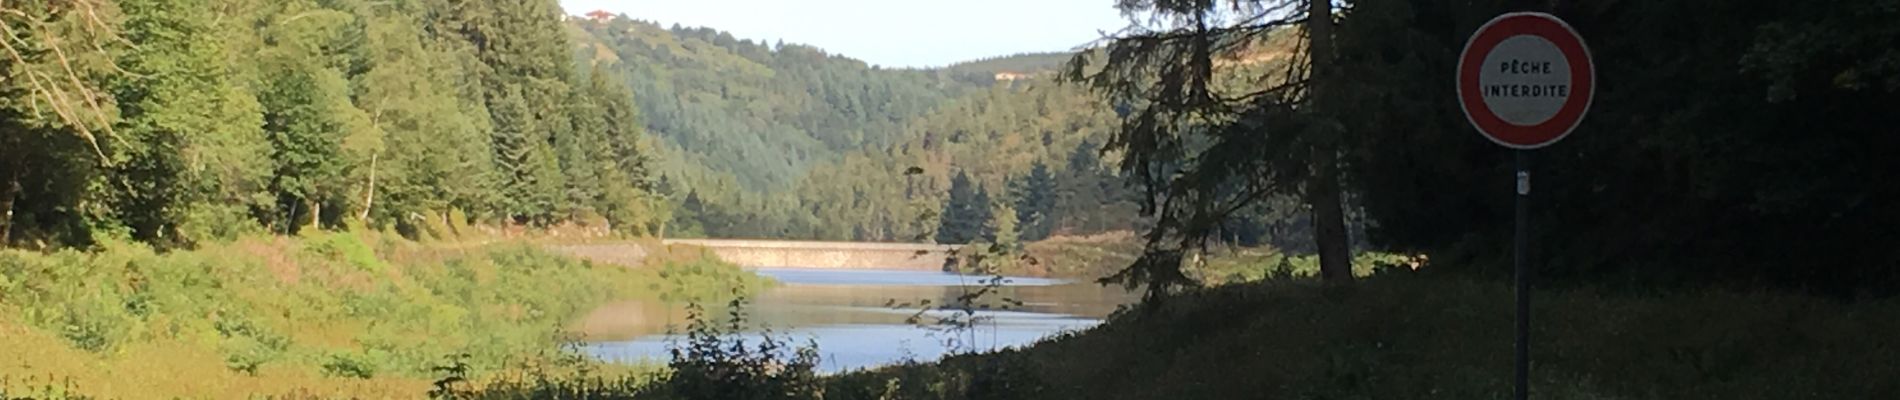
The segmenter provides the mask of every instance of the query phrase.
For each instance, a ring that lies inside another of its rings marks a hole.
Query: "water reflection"
[[[1017,300],[1023,305],[1007,311],[978,311],[983,323],[975,329],[956,335],[918,327],[907,321],[926,299],[932,304],[943,304],[983,286],[983,278],[922,271],[787,269],[761,269],[756,272],[774,278],[783,284],[758,296],[748,313],[753,320],[799,343],[810,339],[818,345],[824,371],[838,371],[892,363],[909,359],[928,360],[943,356],[949,349],[945,343],[952,341],[968,348],[989,349],[1026,344],[1055,333],[1091,327],[1119,305],[1134,301],[1134,296],[1118,288],[1040,278],[1008,278],[993,297]],[[648,303],[631,302],[603,306],[579,323],[582,333],[595,342],[586,347],[592,355],[605,360],[627,362],[665,362],[667,341],[677,339],[666,334],[668,326],[683,326],[683,309]],[[943,317],[943,312],[931,312],[927,317]]]

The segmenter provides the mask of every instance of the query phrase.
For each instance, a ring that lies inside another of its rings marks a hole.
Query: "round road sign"
[[[1501,15],[1484,24],[1468,41],[1459,59],[1457,87],[1461,105],[1469,121],[1489,139],[1501,145],[1518,149],[1532,149],[1546,146],[1567,136],[1579,123],[1591,104],[1594,93],[1595,74],[1591,57],[1581,38],[1568,24],[1550,14],[1522,12]]]

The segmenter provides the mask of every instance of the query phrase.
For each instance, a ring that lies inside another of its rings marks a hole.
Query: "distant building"
[[[1003,71],[995,74],[993,78],[997,81],[1012,81],[1032,78],[1032,74],[1026,73],[1011,72],[1007,71]]]
[[[585,16],[597,22],[606,22],[614,18],[615,15],[604,10],[596,10],[585,14]]]

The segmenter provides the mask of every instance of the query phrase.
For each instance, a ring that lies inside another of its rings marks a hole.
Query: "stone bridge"
[[[779,267],[845,269],[866,269],[941,270],[949,253],[958,246],[950,245],[897,243],[800,241],[712,239],[668,239],[663,242],[668,245],[689,245],[707,248],[723,260],[745,267]]]

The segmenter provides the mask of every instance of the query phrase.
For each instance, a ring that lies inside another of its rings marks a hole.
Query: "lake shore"
[[[162,253],[138,244],[108,243],[97,249],[38,252],[0,249],[0,351],[0,382],[0,393],[29,395],[49,385],[104,398],[295,396],[379,398],[421,397],[442,374],[437,367],[460,362],[470,380],[565,359],[570,321],[600,304],[665,296],[710,301],[759,290],[766,283],[747,272],[692,251],[665,252],[640,268],[584,261],[543,250],[546,245],[523,239],[417,242],[374,232],[330,232],[296,237],[251,238]]]

